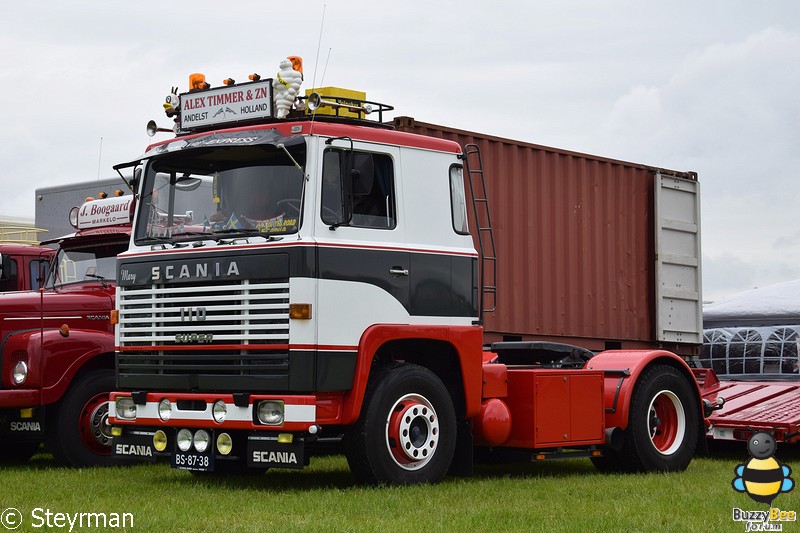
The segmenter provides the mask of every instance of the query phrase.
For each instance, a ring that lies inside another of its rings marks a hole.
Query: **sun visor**
[[[196,149],[210,148],[220,146],[243,146],[266,145],[278,146],[282,144],[287,148],[303,145],[305,141],[301,135],[285,136],[274,129],[264,129],[262,130],[250,130],[231,132],[214,132],[198,135],[183,139],[176,139],[153,145],[140,157],[125,163],[118,164],[113,167],[116,171],[136,166],[146,159],[169,153],[174,153]]]

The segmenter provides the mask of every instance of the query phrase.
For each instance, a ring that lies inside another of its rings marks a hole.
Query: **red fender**
[[[3,374],[1,378],[2,389],[11,390],[22,388],[27,389],[38,389],[41,382],[41,366],[39,357],[41,342],[41,329],[15,332],[5,339],[2,345],[2,351],[0,355],[2,362],[0,366],[3,370]],[[27,353],[28,377],[25,383],[20,388],[11,384],[11,373],[5,369],[12,369],[16,358],[13,354],[17,352],[23,352]]]
[[[415,325],[375,325],[370,327],[363,333],[359,342],[357,360],[353,387],[344,395],[341,423],[346,425],[354,423],[358,419],[361,410],[374,355],[381,346],[390,341],[415,339],[443,341],[451,345],[455,350],[460,362],[460,372],[463,383],[467,418],[472,417],[480,413],[482,380],[482,344],[483,332],[480,326],[437,326]]]
[[[697,406],[702,420],[703,414],[700,392],[698,384],[686,362],[674,353],[663,350],[612,350],[599,353],[590,359],[586,368],[605,371],[604,387],[605,419],[606,428],[617,427],[623,429],[627,428],[629,416],[630,403],[632,394],[639,377],[646,367],[653,363],[664,363],[678,368],[686,377],[696,392]]]
[[[42,357],[43,372],[41,381],[42,391],[42,404],[48,404],[58,401],[66,391],[77,373],[87,362],[100,355],[114,353],[114,334],[95,330],[71,329],[67,338],[62,336],[58,330],[45,330],[43,334]]]

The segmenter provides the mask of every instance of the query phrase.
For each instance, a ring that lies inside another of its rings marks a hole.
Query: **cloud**
[[[111,5],[97,0],[76,0],[68,4],[19,3],[0,17],[0,99],[5,103],[0,140],[1,215],[31,216],[35,187],[112,177],[111,165],[139,156],[150,141],[143,126],[151,117],[168,126],[160,106],[171,86],[185,87],[190,72],[204,72],[215,86],[229,76],[240,80],[253,71],[271,77],[283,55],[296,54],[305,58],[306,82],[366,90],[368,98],[395,105],[396,115],[412,115],[418,120],[651,165],[699,172],[703,202],[703,246],[708,265],[705,287],[709,293],[762,283],[780,276],[796,276],[800,253],[796,168],[800,168],[800,31],[800,3],[784,0],[758,4],[745,0],[651,2],[635,0],[477,3],[466,8],[456,0],[395,2],[342,0],[327,5],[321,34],[323,1],[279,13],[256,0],[240,1],[233,7],[203,0],[167,6],[152,0]],[[714,263],[736,260],[729,271],[714,268]]]

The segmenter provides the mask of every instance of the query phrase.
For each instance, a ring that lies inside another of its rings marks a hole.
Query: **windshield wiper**
[[[257,229],[229,228],[219,231],[215,231],[212,235],[219,236],[231,234],[246,236],[246,237],[253,236],[260,236],[270,241],[282,239],[284,237],[278,237],[266,232]]]
[[[149,244],[154,245],[158,244],[163,245],[170,245],[174,247],[174,248],[178,248],[188,246],[184,243],[176,242],[171,238],[163,237],[150,236],[145,238],[149,241]]]
[[[103,287],[104,288],[108,288],[107,278],[101,275],[93,273],[86,273],[84,277],[98,279]]]

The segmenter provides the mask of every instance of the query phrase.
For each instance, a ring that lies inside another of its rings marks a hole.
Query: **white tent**
[[[703,311],[704,328],[740,326],[758,326],[800,324],[800,280],[795,280],[741,292],[724,298],[716,302],[704,306]]]
[[[796,280],[741,292],[704,306],[704,340],[700,360],[701,366],[713,368],[718,374],[767,374],[798,375],[800,346],[800,280]]]

